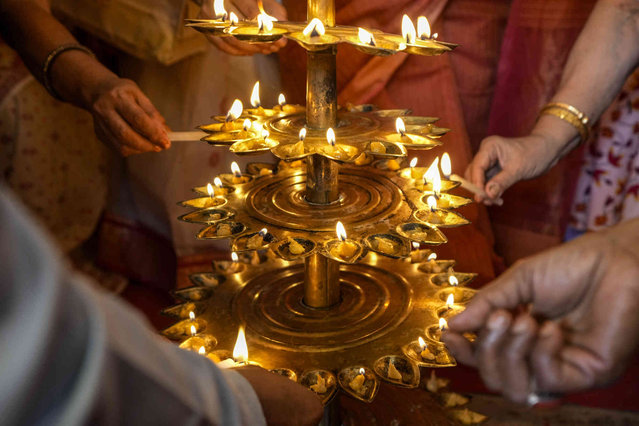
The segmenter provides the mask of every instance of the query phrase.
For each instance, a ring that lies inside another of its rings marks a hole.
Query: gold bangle
[[[50,71],[53,64],[58,57],[64,52],[72,50],[78,50],[86,53],[93,58],[95,58],[94,53],[89,48],[77,43],[72,43],[59,46],[49,53],[43,64],[42,71],[42,77],[43,85],[50,95],[59,100],[62,100],[59,94],[55,91],[50,78]]]
[[[588,116],[576,108],[568,104],[555,102],[557,103],[550,103],[544,106],[540,112],[540,116],[546,114],[555,116],[570,124],[577,129],[580,136],[581,142],[585,142],[590,137],[590,127],[588,126],[589,120]]]

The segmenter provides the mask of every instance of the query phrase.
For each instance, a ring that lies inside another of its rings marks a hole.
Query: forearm
[[[35,77],[42,81],[42,67],[49,53],[61,45],[78,42],[71,33],[51,14],[48,0],[0,0],[0,33],[7,43],[17,50],[23,60]],[[65,100],[81,107],[88,109],[94,100],[92,94],[96,86],[109,79],[116,78],[114,74],[92,57],[83,52],[73,50],[62,53],[53,63],[49,73],[51,83],[56,92]]]
[[[551,102],[563,102],[574,106],[586,114],[592,122],[596,121],[610,104],[621,88],[628,76],[639,62],[639,0],[600,0],[596,5],[590,17],[572,49],[565,67],[559,88]],[[542,115],[532,133],[543,136],[549,141],[550,149],[555,150],[558,158],[563,156],[578,144],[579,140],[577,131],[574,127],[558,118],[550,115]]]

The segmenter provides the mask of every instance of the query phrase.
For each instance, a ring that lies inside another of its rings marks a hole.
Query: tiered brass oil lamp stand
[[[191,275],[193,286],[175,292],[181,303],[163,311],[181,320],[163,332],[170,338],[182,341],[181,346],[227,364],[254,363],[295,380],[315,391],[326,405],[340,389],[361,401],[373,401],[381,380],[405,387],[416,387],[420,379],[419,366],[442,367],[456,365],[439,338],[446,317],[459,311],[474,294],[466,285],[475,275],[453,271],[453,260],[435,260],[425,245],[437,246],[448,241],[440,229],[469,223],[452,210],[471,201],[449,193],[458,183],[439,179],[439,171],[415,167],[406,167],[406,149],[429,149],[441,145],[440,137],[448,131],[435,125],[435,118],[408,116],[407,110],[379,110],[370,105],[340,108],[336,102],[336,43],[346,42],[369,54],[387,55],[402,52],[435,56],[455,47],[408,28],[402,36],[335,26],[334,0],[308,0],[308,23],[276,22],[263,12],[256,21],[238,21],[217,8],[218,20],[192,20],[188,25],[205,33],[255,42],[273,41],[285,35],[307,49],[307,107],[283,103],[272,108],[263,108],[254,95],[253,108],[245,109],[237,101],[227,116],[201,127],[211,145],[225,145],[238,154],[258,153],[269,150],[282,160],[277,164],[251,163],[243,174],[239,169],[219,176],[211,184],[194,189],[200,196],[180,203],[192,210],[179,219],[207,225],[198,234],[198,239],[232,239],[231,248],[238,257],[233,261],[214,262],[214,271]],[[335,233],[338,222],[343,223],[345,232]]]

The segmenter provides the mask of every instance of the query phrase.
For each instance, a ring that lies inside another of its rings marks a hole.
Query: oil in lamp
[[[336,225],[336,230],[337,240],[331,240],[326,243],[326,247],[327,255],[338,261],[349,263],[354,263],[362,253],[363,247],[357,241],[347,238],[347,236],[345,228],[341,221],[338,221]]]

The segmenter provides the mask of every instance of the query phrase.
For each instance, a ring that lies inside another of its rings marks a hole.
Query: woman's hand
[[[239,56],[251,55],[260,53],[265,54],[275,53],[287,44],[285,37],[273,43],[249,43],[240,41],[231,36],[227,37],[217,37],[207,35],[207,39],[220,50],[228,54]],[[232,0],[225,3],[228,8],[228,14],[232,11],[237,14],[239,19],[255,19],[260,12],[256,0]],[[287,13],[285,8],[275,0],[264,0],[264,4],[265,12],[279,20],[287,20]],[[213,0],[205,0],[203,4],[198,17],[205,19],[212,19],[215,15],[213,7]]]
[[[518,402],[524,402],[531,391],[555,393],[575,392],[610,383],[624,371],[639,342],[639,260],[636,249],[639,239],[639,220],[634,220],[606,231],[588,235],[520,262],[478,293],[468,305],[466,310],[449,321],[449,332],[444,333],[443,339],[460,362],[477,367],[487,386]],[[470,331],[478,333],[478,339],[471,345],[461,334]]]
[[[92,101],[88,108],[89,112],[93,115],[95,132],[101,141],[113,147],[123,156],[153,151],[159,152],[170,147],[171,143],[168,138],[164,119],[150,101],[133,81],[114,76],[97,85],[90,97]]]

